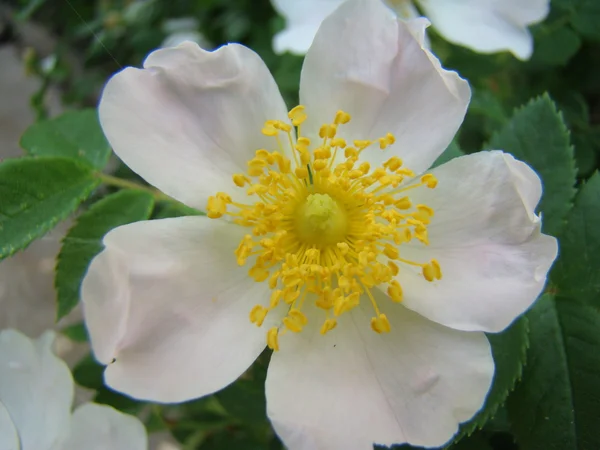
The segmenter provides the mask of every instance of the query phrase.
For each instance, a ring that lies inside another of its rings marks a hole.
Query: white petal
[[[7,450],[20,450],[19,437],[16,430],[8,411],[0,401],[0,448]]]
[[[273,353],[266,380],[267,412],[276,431],[288,448],[296,450],[334,449],[371,450],[373,443],[388,445],[407,442],[415,446],[437,447],[451,439],[460,423],[469,419],[481,408],[492,381],[494,367],[489,344],[484,334],[456,331],[431,322],[399,305],[393,305],[381,294],[376,294],[380,305],[388,316],[392,331],[388,334],[377,334],[370,329],[370,317],[374,315],[368,299],[363,299],[359,308],[341,317],[338,327],[323,337],[319,332],[321,312],[309,315],[309,325],[299,334],[290,333],[280,338],[280,351]]]
[[[146,450],[148,446],[146,431],[142,423],[135,417],[118,411],[110,406],[86,403],[76,409],[72,418],[72,433],[60,450]]]
[[[332,123],[336,111],[343,110],[351,114],[352,120],[338,129],[338,135],[350,141],[357,139],[376,139],[389,132],[395,135],[396,143],[384,152],[374,147],[362,154],[376,166],[396,153],[403,159],[407,167],[417,172],[426,170],[449,143],[463,120],[470,96],[468,84],[455,73],[443,70],[436,58],[424,49],[415,35],[423,35],[414,28],[424,28],[428,22],[421,20],[409,24],[397,20],[392,12],[379,1],[360,0],[345,3],[324,21],[306,58],[301,75],[300,102],[306,106],[309,120],[301,127],[310,137],[314,137],[322,123]]]
[[[51,449],[62,442],[69,432],[70,412],[73,396],[73,383],[70,371],[64,362],[53,354],[51,347],[54,340],[54,334],[48,331],[35,341],[14,330],[9,329],[0,332],[0,400],[10,415],[21,440],[21,450],[30,450]]]
[[[526,26],[542,21],[547,15],[549,11],[549,0],[456,0],[452,1],[444,0],[420,0],[420,4],[436,29],[448,40],[454,43],[465,46],[482,53],[491,53],[499,51],[508,50],[521,59],[527,59],[531,56],[533,45],[533,39]]]
[[[534,211],[542,193],[540,179],[527,165],[502,152],[495,151],[479,153],[455,159],[433,170],[439,182],[435,189],[420,188],[410,191],[413,202],[431,206],[435,212],[428,230],[430,245],[402,245],[399,250],[403,258],[425,263],[434,257],[440,263],[443,279],[428,283],[418,270],[406,265],[402,266],[398,279],[404,289],[404,305],[434,321],[456,329],[498,332],[505,328],[519,315],[529,308],[544,287],[547,273],[557,254],[557,243],[555,238],[541,234],[541,221]]]
[[[272,4],[278,13],[285,18],[286,24],[286,28],[274,36],[273,46],[275,53],[283,53],[286,51],[297,54],[304,54],[308,50],[319,27],[322,21],[346,0],[272,0]]]
[[[186,42],[177,47],[158,50],[150,54],[144,64],[145,69],[127,68],[111,78],[104,90],[99,108],[100,118],[103,129],[117,155],[136,172],[159,189],[192,207],[204,210],[208,196],[222,190],[236,196],[241,190],[232,188],[231,174],[246,170],[246,163],[260,147],[274,150],[275,140],[262,135],[261,130],[266,119],[287,119],[287,111],[275,82],[260,57],[246,47],[234,44],[224,46],[213,52],[202,50],[196,43]]]
[[[249,313],[254,304],[268,302],[267,283],[255,283],[247,274],[248,267],[237,267],[234,251],[247,229],[219,220],[212,220],[205,217],[186,217],[140,222],[113,229],[104,239],[105,250],[94,259],[83,282],[81,298],[95,356],[104,364],[116,360],[106,368],[105,379],[110,386],[134,397],[163,402],[178,402],[208,394],[220,389],[233,381],[249,366],[265,347],[265,330],[250,324]]]

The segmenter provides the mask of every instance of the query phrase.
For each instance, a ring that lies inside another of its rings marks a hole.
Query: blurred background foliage
[[[9,39],[18,39],[19,24],[33,21],[44,26],[57,40],[52,53],[40,54],[31,49],[24,49],[24,58],[28,75],[43,79],[41,89],[30,99],[39,119],[47,118],[46,89],[57,87],[67,108],[95,107],[104,82],[124,66],[139,66],[150,51],[186,36],[197,40],[203,48],[212,49],[228,42],[239,42],[252,48],[262,57],[273,73],[289,106],[296,105],[302,57],[286,54],[276,56],[271,47],[272,36],[285,25],[267,0],[12,0],[7,3],[15,13],[10,18],[13,24]],[[532,98],[547,92],[557,105],[569,127],[575,156],[578,181],[584,181],[596,171],[600,162],[600,0],[552,0],[552,11],[544,22],[533,27],[535,50],[532,58],[524,63],[507,54],[482,55],[448,43],[431,31],[432,48],[447,68],[455,69],[471,83],[473,96],[467,117],[454,145],[466,153],[482,150],[509,122],[515,109],[525,104]],[[269,354],[265,353],[244,376],[222,392],[204,399],[171,406],[152,405],[136,401],[108,389],[102,382],[102,367],[90,356],[82,360],[73,371],[77,384],[96,390],[95,401],[110,404],[124,411],[143,414],[149,431],[169,429],[185,449],[277,449],[281,447],[265,416],[264,383]],[[481,449],[507,450],[520,448],[514,443],[506,410],[501,408],[483,429],[452,447],[458,450]],[[75,340],[86,341],[86,334],[82,324],[64,329],[65,334]],[[124,178],[136,176],[121,166],[116,173]],[[155,217],[178,215],[177,211],[159,210]]]

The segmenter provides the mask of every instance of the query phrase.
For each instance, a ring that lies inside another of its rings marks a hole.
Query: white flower
[[[54,355],[51,348],[54,340],[54,333],[48,331],[35,341],[14,330],[9,329],[0,332],[0,450],[142,450],[147,448],[147,439],[145,429],[139,420],[107,406],[90,403],[83,404],[71,413],[74,390],[73,379],[65,363]]]
[[[417,5],[439,33],[447,40],[455,44],[464,46],[481,53],[491,53],[508,50],[520,59],[530,59],[533,49],[533,39],[527,27],[543,20],[548,14],[550,7],[550,0],[382,0],[403,19],[410,19],[418,16]],[[287,51],[298,54],[304,54],[310,46],[322,21],[341,4],[347,0],[272,0],[273,7],[286,19],[286,28],[275,36],[273,43],[275,51],[279,53]]]
[[[470,419],[483,405],[495,368],[484,331],[500,332],[537,299],[557,250],[555,239],[542,234],[534,209],[541,196],[541,181],[528,166],[499,151],[466,156],[424,173],[450,142],[463,119],[470,96],[469,85],[455,73],[443,70],[430,52],[422,48],[424,21],[398,22],[381,3],[364,0],[346,3],[324,22],[304,62],[300,89],[300,104],[288,114],[277,87],[262,60],[248,48],[233,44],[209,53],[190,43],[149,54],[143,69],[127,68],[110,79],[99,106],[102,126],[113,147],[126,164],[159,189],[190,206],[208,211],[208,215],[138,222],[111,230],[104,239],[105,249],[93,260],[82,286],[84,312],[96,357],[107,366],[104,379],[110,386],[135,397],[164,402],[176,402],[210,394],[232,383],[268,345],[274,349],[266,381],[267,411],[276,431],[290,449],[370,449],[373,442],[439,446],[451,438],[460,423]]]

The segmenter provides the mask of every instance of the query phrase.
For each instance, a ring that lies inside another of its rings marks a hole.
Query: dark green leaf
[[[531,331],[531,344],[528,354],[528,362],[521,382],[509,399],[508,406],[514,433],[521,447],[526,450],[590,450],[600,448],[599,418],[600,402],[600,312],[567,298],[554,299],[552,295],[546,293],[528,314]]]
[[[487,335],[491,345],[495,364],[495,370],[493,384],[483,408],[472,420],[461,426],[455,442],[463,437],[472,433],[477,429],[482,427],[489,419],[495,415],[499,408],[505,401],[521,375],[526,358],[528,343],[528,323],[526,317],[522,317],[501,333]]]
[[[96,110],[92,109],[67,112],[55,118],[34,123],[26,130],[21,139],[21,145],[29,154],[39,156],[59,156],[81,160],[98,169],[104,168],[110,154],[110,147],[101,129]]]
[[[547,26],[541,26],[535,36],[535,50],[531,61],[545,64],[554,65],[564,65],[577,52],[581,45],[581,40],[577,34],[566,25],[556,30],[552,23]]]
[[[91,354],[89,354],[81,359],[72,370],[73,378],[78,385],[88,388],[97,390],[103,386],[103,378],[104,366],[97,362]]]
[[[90,262],[102,249],[102,238],[109,231],[118,226],[148,218],[152,210],[154,202],[152,195],[144,191],[132,190],[123,190],[106,197],[95,204],[78,218],[77,222],[68,232],[63,241],[63,245],[58,256],[55,280],[55,284],[57,291],[57,320],[70,312],[78,304],[80,285]]]
[[[0,165],[0,229],[1,233],[0,250],[0,260],[25,247],[34,240],[40,237],[50,230],[60,221],[76,210],[78,206],[98,184],[90,168],[74,161],[62,158],[23,158],[5,160]]]
[[[76,342],[87,342],[89,339],[88,333],[84,323],[76,323],[78,324],[71,325],[66,327],[61,330],[61,333],[70,339]]]
[[[567,225],[561,239],[561,252],[560,257],[551,275],[560,295],[566,295],[578,300],[587,302],[600,308],[600,174],[595,173],[581,189],[575,200],[575,204],[567,218]]]
[[[572,148],[569,141],[569,134],[561,115],[557,110],[553,102],[547,95],[543,95],[517,110],[511,119],[501,131],[493,136],[489,146],[494,149],[504,150],[532,166],[541,177],[543,185],[543,195],[538,209],[543,213],[543,231],[548,234],[557,236],[563,228],[566,217],[572,205],[572,200],[575,193],[574,188],[576,173]]]
[[[572,10],[571,22],[574,28],[583,35],[588,38],[600,41],[600,27],[598,26],[600,23],[600,2],[597,0],[572,0],[571,12]]]

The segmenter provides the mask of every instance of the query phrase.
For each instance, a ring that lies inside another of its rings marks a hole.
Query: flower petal
[[[550,9],[549,0],[464,0],[449,2],[445,0],[420,0],[420,4],[428,17],[438,32],[451,42],[468,47],[478,52],[489,53],[506,50],[511,52],[520,59],[527,59],[531,56],[533,48],[533,39],[526,26],[542,21],[547,15]]]
[[[208,394],[220,389],[235,380],[253,361],[265,347],[265,331],[251,324],[248,316],[253,305],[268,298],[266,283],[256,283],[247,275],[247,269],[237,266],[234,251],[245,232],[244,228],[219,220],[212,220],[205,217],[185,217],[133,223],[114,229],[104,237],[105,250],[94,259],[83,282],[81,298],[95,356],[103,363],[109,364],[104,375],[107,384],[134,397],[164,402],[178,402]]]
[[[0,332],[0,401],[7,410],[20,437],[22,450],[50,449],[60,444],[69,433],[70,411],[73,398],[73,382],[70,371],[64,362],[54,355],[51,348],[54,340],[54,333],[46,332],[39,339],[34,341],[17,331],[9,329]]]
[[[99,108],[102,127],[114,150],[123,161],[151,184],[189,206],[204,210],[208,196],[220,191],[229,191],[234,186],[231,177],[233,173],[245,171],[247,162],[258,148],[272,148],[275,141],[261,134],[265,119],[287,119],[286,108],[275,82],[260,57],[248,48],[235,44],[224,46],[213,52],[203,50],[196,43],[186,42],[176,47],[158,50],[150,54],[144,64],[144,69],[128,68],[113,76],[104,89]],[[236,195],[239,190],[229,192]]]
[[[430,206],[435,212],[428,229],[430,245],[401,245],[400,251],[403,258],[424,263],[433,258],[437,259],[441,267],[443,279],[428,283],[422,276],[419,268],[403,265],[397,278],[404,288],[404,305],[432,320],[456,329],[496,332],[503,330],[519,315],[529,308],[544,287],[547,273],[557,254],[557,239],[541,233],[541,219],[533,212],[541,196],[541,182],[533,170],[510,155],[497,151],[479,153],[455,159],[433,170],[439,182],[435,189],[418,188],[410,191],[413,202]]]
[[[376,139],[389,132],[395,135],[396,143],[384,152],[374,148],[360,154],[377,166],[395,154],[401,157],[409,169],[419,172],[427,169],[449,143],[463,120],[470,96],[469,85],[455,73],[443,70],[435,57],[423,47],[417,36],[424,35],[415,28],[424,28],[428,22],[422,20],[412,23],[397,20],[392,12],[379,1],[361,0],[346,2],[324,21],[306,57],[301,75],[300,102],[306,106],[308,119],[302,128],[313,139],[322,123],[331,123],[337,110],[344,110],[352,115],[351,123],[339,127],[338,134],[350,142],[355,139]]]
[[[83,449],[90,450],[146,450],[148,446],[146,431],[142,423],[135,417],[118,411],[110,406],[86,403],[76,409],[72,418],[72,432],[67,441],[62,445],[61,450],[79,450]]]
[[[322,21],[346,0],[272,0],[273,6],[278,13],[285,18],[286,24],[286,28],[282,31],[276,34],[273,41],[273,47],[275,52],[280,54],[286,51],[300,55],[305,54],[312,43],[314,37]]]
[[[7,450],[20,450],[19,437],[16,430],[9,413],[5,407],[0,401],[0,448]]]
[[[373,313],[368,299],[363,299],[360,307],[341,317],[338,327],[324,336],[319,334],[319,322],[312,319],[302,332],[288,334],[280,338],[281,351],[273,353],[266,380],[267,411],[275,430],[289,449],[301,450],[334,448],[369,450],[374,443],[388,445],[407,442],[415,446],[435,447],[443,445],[456,433],[459,423],[468,420],[481,408],[492,381],[494,367],[490,347],[484,334],[456,331],[431,322],[399,305],[393,305],[380,293],[376,293],[380,306],[390,306],[385,312],[391,324],[391,333],[377,334],[370,329],[369,322]],[[320,317],[315,310],[309,317]]]

